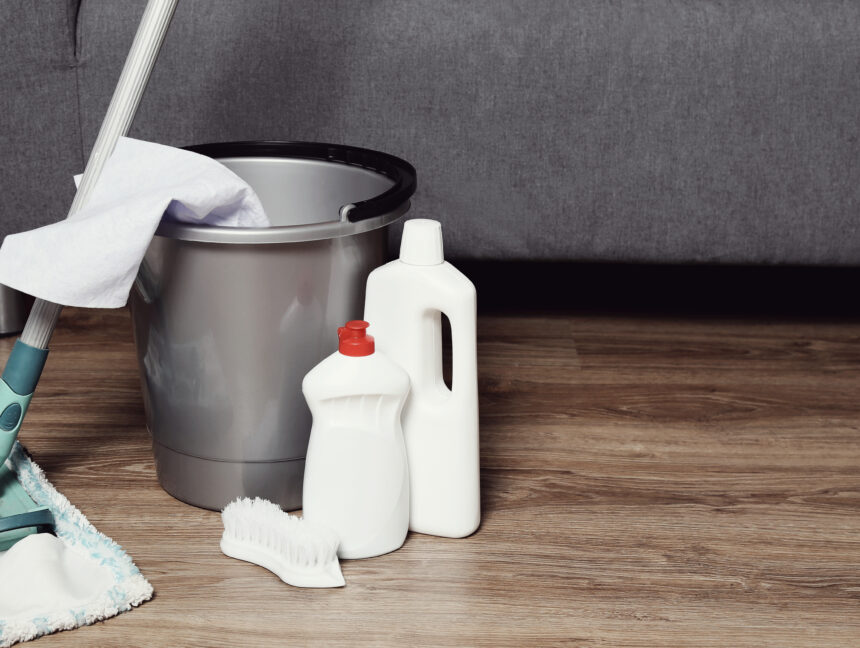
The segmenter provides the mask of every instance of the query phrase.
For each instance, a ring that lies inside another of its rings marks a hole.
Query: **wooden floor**
[[[219,515],[172,500],[157,484],[143,414],[127,312],[67,310],[63,315],[44,376],[21,437],[54,484],[102,531],[124,546],[157,591],[154,600],[106,622],[39,640],[39,646],[732,646],[859,646],[860,634],[860,322],[587,315],[483,316],[479,323],[483,523],[476,535],[457,541],[411,534],[402,550],[380,558],[343,563],[346,589],[322,591],[291,589],[263,569],[226,558],[219,551]],[[0,341],[5,354],[13,340]]]

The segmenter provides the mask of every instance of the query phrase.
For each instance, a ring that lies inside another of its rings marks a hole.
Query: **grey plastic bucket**
[[[415,185],[415,169],[399,158],[370,150],[327,144],[272,142],[242,142],[188,147],[196,152],[216,158],[248,182],[260,198],[273,226],[265,229],[215,228],[162,222],[148,250],[132,292],[131,305],[147,423],[152,438],[158,482],[174,497],[197,506],[218,510],[238,496],[265,497],[290,510],[300,508],[305,455],[312,420],[300,389],[304,374],[337,347],[336,327],[362,316],[365,285],[369,272],[384,261],[387,226],[407,212]]]

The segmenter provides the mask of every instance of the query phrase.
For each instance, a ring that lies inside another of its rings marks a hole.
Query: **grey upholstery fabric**
[[[408,158],[420,171],[413,215],[443,220],[447,252],[451,257],[569,259],[589,261],[856,264],[860,261],[857,214],[860,197],[860,3],[855,0],[469,0],[318,0],[182,0],[133,130],[134,136],[176,145],[236,139],[294,139],[338,142],[380,149]],[[91,146],[145,3],[82,0],[78,17],[77,77],[84,148]],[[54,105],[68,97],[58,92],[44,100]],[[59,166],[46,160],[45,173]]]
[[[0,5],[0,151],[2,158],[0,169],[0,236],[53,222],[65,217],[74,194],[71,172],[82,167],[82,158],[74,52],[76,0],[4,0]]]

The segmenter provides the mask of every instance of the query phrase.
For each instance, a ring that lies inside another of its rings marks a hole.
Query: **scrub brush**
[[[275,574],[285,582],[293,586],[317,588],[340,587],[345,585],[337,556],[339,539],[335,533],[327,528],[283,512],[278,505],[260,498],[240,498],[226,506],[222,512],[224,531],[220,544],[222,552],[228,556],[260,565]]]

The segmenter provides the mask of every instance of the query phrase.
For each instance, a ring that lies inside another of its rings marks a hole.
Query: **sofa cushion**
[[[657,0],[484,0],[382,1],[182,0],[133,130],[133,135],[175,145],[209,141],[258,138],[332,141],[381,149],[409,159],[420,173],[413,215],[442,219],[451,257],[570,259],[588,261],[855,264],[860,260],[857,221],[860,194],[860,4],[847,0],[805,0],[732,2]],[[145,3],[82,0],[79,24],[79,83],[84,146],[91,147]],[[44,100],[53,107],[67,100],[69,95],[45,91]]]
[[[0,239],[7,234],[54,222],[65,217],[74,194],[73,174],[81,171],[83,165],[75,65],[75,36],[76,0],[4,0],[0,5],[0,151],[3,157],[0,173]]]

